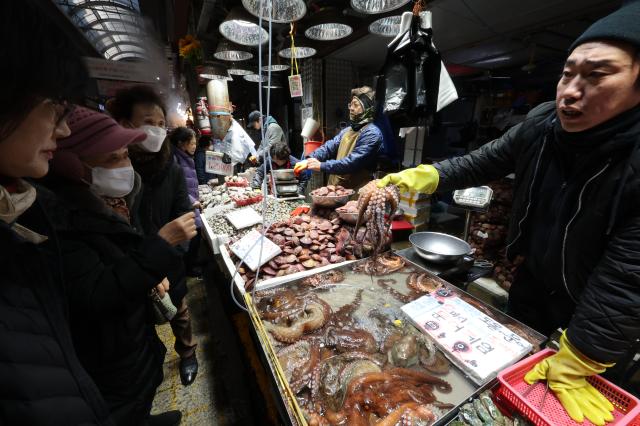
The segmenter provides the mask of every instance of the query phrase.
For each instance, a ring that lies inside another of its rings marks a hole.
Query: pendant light
[[[304,0],[242,0],[242,4],[248,12],[257,17],[262,15],[262,19],[276,23],[288,23],[300,20],[305,16],[307,10],[306,5]],[[262,8],[259,7],[262,2]]]
[[[257,84],[261,79],[263,83],[267,81],[267,77],[262,75],[255,74],[251,74],[249,75],[245,75],[243,78],[247,81],[252,82],[256,82]]]
[[[230,41],[226,40],[222,40],[218,45],[214,56],[217,59],[227,61],[244,61],[253,58],[253,54],[249,52],[246,48],[238,45]]]
[[[396,16],[390,16],[378,19],[369,25],[369,32],[378,35],[388,37],[395,37],[399,33],[400,29],[401,19],[401,14]]]
[[[225,19],[219,26],[219,31],[226,39],[244,46],[257,46],[261,43],[263,44],[268,42],[268,32],[257,24],[254,17],[248,14],[240,5],[232,9]]]
[[[216,62],[211,62],[207,61],[200,70],[198,76],[206,80],[219,80],[232,81],[233,79],[229,74],[227,68],[224,64]]]
[[[407,4],[411,0],[351,0],[351,7],[355,10],[362,13],[369,14],[375,14],[382,13],[394,10],[399,8]]]
[[[296,58],[301,59],[308,58],[314,56],[317,52],[317,42],[310,40],[303,36],[295,36]],[[291,59],[292,55],[291,48],[291,40],[289,36],[283,42],[280,49],[278,55],[284,58]]]
[[[254,71],[251,70],[248,63],[246,62],[242,62],[240,63],[232,63],[232,65],[228,67],[228,73],[231,75],[243,76],[246,75],[254,74]]]
[[[312,16],[309,20],[308,27],[304,33],[307,38],[314,40],[325,41],[329,41],[341,39],[347,37],[353,33],[353,27],[347,21],[340,11],[333,8],[324,8]]]
[[[269,59],[268,55],[264,55],[262,62],[263,66],[261,67],[262,71],[266,72],[270,71],[275,72],[288,70],[290,67],[288,63],[282,59],[282,57],[278,55],[271,56],[271,68],[268,64]]]

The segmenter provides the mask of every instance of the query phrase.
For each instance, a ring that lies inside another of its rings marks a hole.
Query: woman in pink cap
[[[134,171],[128,156],[128,146],[146,139],[143,131],[123,128],[107,115],[77,106],[68,119],[71,136],[60,140],[51,163],[51,174],[44,184],[57,198],[49,209],[59,236],[66,273],[67,292],[70,304],[71,328],[78,356],[104,396],[114,419],[120,425],[141,425],[147,423],[154,425],[174,425],[180,422],[180,412],[174,411],[148,419],[153,398],[163,376],[162,367],[166,350],[155,331],[150,293],[153,289],[163,298],[169,283],[177,281],[182,270],[182,255],[174,246],[192,239],[196,232],[193,213],[188,213],[162,227],[157,234],[144,236],[131,226],[130,208],[139,192],[140,179]]]

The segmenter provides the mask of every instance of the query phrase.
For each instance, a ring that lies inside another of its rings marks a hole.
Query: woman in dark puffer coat
[[[200,207],[198,187],[198,178],[193,157],[197,148],[195,132],[187,127],[178,127],[171,133],[170,138],[173,148],[173,155],[175,163],[182,168],[185,179],[189,201],[195,206],[196,220],[196,226],[198,229],[198,235],[191,240],[188,251],[185,255],[185,267],[187,275],[194,276],[200,275],[197,265],[198,254],[201,238],[201,234],[202,220],[200,212]]]
[[[40,204],[40,192],[22,178],[40,178],[48,172],[48,161],[58,139],[70,134],[66,121],[67,102],[82,95],[87,76],[78,52],[46,15],[44,1],[26,0],[18,2],[0,2],[0,33],[7,42],[0,51],[0,73],[4,77],[0,102],[0,398],[0,424],[13,426],[84,425],[113,425],[106,405],[96,386],[79,361],[72,343],[68,320],[69,316],[64,286],[64,277],[56,239],[45,211]]]
[[[153,235],[144,236],[131,226],[129,208],[140,190],[140,179],[136,176],[128,156],[128,145],[145,139],[143,132],[123,128],[105,114],[78,107],[69,117],[71,136],[61,140],[52,161],[52,176],[44,184],[56,195],[58,202],[48,207],[58,234],[64,262],[71,317],[71,329],[79,358],[100,389],[118,425],[144,425],[148,420],[151,424],[176,425],[180,420],[180,412],[166,412],[161,420],[149,415],[155,391],[163,379],[162,367],[166,350],[155,332],[150,294],[154,288],[162,296],[168,288],[165,281],[176,282],[182,267],[182,254],[173,247],[191,238],[195,233],[194,214],[190,213],[168,224]]]

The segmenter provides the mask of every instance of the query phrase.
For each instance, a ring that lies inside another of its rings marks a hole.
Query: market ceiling
[[[447,63],[488,70],[518,66],[528,71],[549,60],[562,60],[569,45],[590,24],[619,6],[620,0],[583,0],[577,1],[551,0],[435,0],[427,3],[427,9],[433,12],[434,39]],[[303,18],[296,21],[296,45],[315,49],[314,58],[334,58],[352,61],[365,68],[376,70],[382,65],[386,51],[386,44],[392,39],[372,33],[397,24],[398,18],[393,22],[394,17],[412,9],[414,1],[394,0],[297,0],[306,7]],[[204,0],[197,21],[197,35],[204,43],[206,56],[213,56],[225,38],[220,31],[220,24],[238,19],[257,23],[258,19],[246,10],[248,5],[258,0]],[[289,44],[290,24],[273,22],[273,61],[281,61]],[[310,39],[320,23],[334,24],[329,33],[334,39],[326,41]],[[400,4],[399,8],[382,13],[363,13],[363,9],[355,10],[353,6],[368,7],[386,4]],[[256,57],[256,45],[235,49],[251,52]],[[274,5],[285,1],[294,4],[296,0],[275,0]],[[262,28],[268,28],[266,19]],[[339,27],[348,28],[341,32]]]

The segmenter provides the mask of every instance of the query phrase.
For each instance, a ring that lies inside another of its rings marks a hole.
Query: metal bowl
[[[272,169],[271,173],[273,177],[276,181],[291,181],[296,180],[295,174],[293,169]]]
[[[447,234],[432,232],[419,232],[410,235],[409,239],[419,256],[430,262],[444,264],[449,263],[453,263],[459,260],[463,257],[472,253],[472,249],[468,243],[458,238]]]
[[[310,194],[314,205],[322,207],[334,207],[341,206],[345,204],[349,201],[349,198],[353,195],[355,191],[350,191],[348,194],[340,196],[322,196]]]

